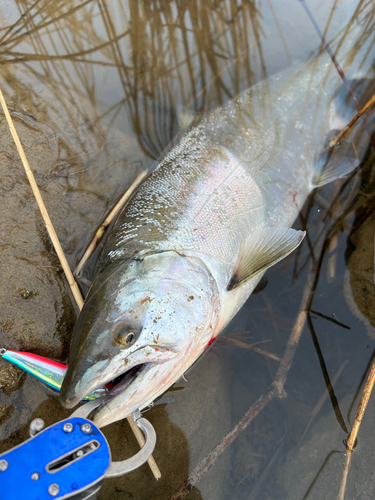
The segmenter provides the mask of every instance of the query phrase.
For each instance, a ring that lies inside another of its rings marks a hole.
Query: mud
[[[346,276],[344,286],[346,300],[354,315],[360,319],[366,326],[368,334],[372,339],[375,339],[375,271],[374,263],[375,259],[375,248],[374,244],[375,238],[375,170],[374,166],[375,162],[374,155],[370,156],[362,171],[362,187],[360,193],[360,199],[361,205],[358,211],[348,243],[348,258]]]
[[[42,355],[64,360],[68,352],[70,333],[76,316],[58,261],[52,249],[39,211],[3,114],[0,119],[1,148],[0,153],[0,242],[0,272],[4,286],[0,287],[0,329],[1,347],[17,350],[31,351]],[[40,184],[45,183],[55,152],[51,150],[44,134],[27,126],[23,121],[15,119],[15,123],[23,144],[27,156],[32,158],[32,164],[38,166],[37,170]],[[19,102],[12,102],[11,107],[16,111],[20,106]],[[2,369],[6,370],[7,363]]]

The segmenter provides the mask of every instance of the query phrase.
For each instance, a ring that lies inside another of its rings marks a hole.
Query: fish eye
[[[116,346],[116,347],[127,348],[133,345],[137,339],[139,335],[139,331],[134,325],[126,324],[122,323],[122,324],[116,326],[114,330],[113,335],[112,344]]]
[[[133,340],[135,336],[133,332],[130,332],[126,334],[125,339],[125,344],[130,344]]]

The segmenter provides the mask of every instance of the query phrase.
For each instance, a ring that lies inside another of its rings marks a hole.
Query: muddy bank
[[[0,329],[1,347],[17,350],[29,351],[54,358],[64,359],[68,352],[70,333],[76,317],[66,282],[48,237],[39,211],[5,120],[1,113],[0,120],[1,148],[0,153],[0,239],[0,271],[3,285],[0,289]],[[20,110],[24,104],[24,100],[10,102],[15,118],[15,123],[27,156],[31,158],[31,164],[37,166],[38,181],[42,186],[46,184],[51,174],[51,169],[57,160],[54,156],[56,154],[43,131],[26,125],[25,121],[16,118],[18,115],[23,116]],[[36,109],[28,105],[28,114],[23,115],[37,122]],[[61,215],[66,216],[66,208],[60,195]],[[4,371],[9,364],[2,363]],[[61,226],[55,229],[61,234]]]
[[[374,263],[375,259],[375,248],[374,244],[375,238],[375,159],[374,154],[371,154],[368,159],[361,172],[362,180],[362,184],[359,196],[360,207],[357,211],[355,220],[348,241],[347,255],[348,255],[346,276],[344,284],[345,297],[351,310],[355,316],[365,323],[368,334],[372,339],[375,339],[375,271]]]

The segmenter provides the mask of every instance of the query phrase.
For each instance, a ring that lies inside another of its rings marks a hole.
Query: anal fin
[[[354,151],[350,151],[350,148],[345,145],[341,150],[339,143],[337,145],[321,153],[317,159],[315,165],[315,171],[316,173],[313,179],[313,185],[317,187],[324,185],[350,173],[356,168],[357,168],[360,162],[359,159],[354,156],[355,155]]]

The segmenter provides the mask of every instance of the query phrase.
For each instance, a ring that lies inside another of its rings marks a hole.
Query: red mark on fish
[[[296,207],[299,208],[297,203],[296,201],[296,197],[298,194],[297,190],[296,192],[295,190],[293,194],[292,192],[293,199],[294,200],[292,200]]]
[[[212,337],[209,341],[206,347],[206,349],[214,342],[215,338],[215,336],[212,336]]]

